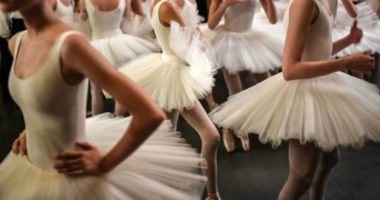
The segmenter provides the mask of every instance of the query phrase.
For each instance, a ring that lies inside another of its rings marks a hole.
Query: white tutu
[[[379,18],[374,11],[367,2],[363,2],[356,5],[358,10],[358,18],[357,16],[358,25],[363,31],[363,37],[359,44],[355,44],[351,45],[343,50],[336,55],[340,56],[344,56],[359,52],[368,50],[375,51],[380,51],[380,36],[379,38],[380,30],[380,25]],[[337,23],[342,27],[341,30],[346,29],[346,35],[349,34],[350,29],[352,22],[353,24],[353,19],[345,12],[338,12],[336,19]]]
[[[357,9],[357,15],[356,20],[358,21],[358,25],[359,27],[364,29],[375,26],[377,23],[379,19],[374,10],[370,7],[369,3],[365,2],[361,2],[363,3],[354,4]],[[339,4],[338,11],[336,17],[336,22],[342,26],[346,26],[347,27],[351,26],[354,21],[354,20],[348,13],[345,9],[341,2],[339,0]]]
[[[193,107],[196,100],[205,96],[211,91],[214,84],[213,76],[216,70],[205,53],[201,48],[203,43],[199,34],[192,29],[184,28],[180,28],[178,24],[172,22],[170,36],[170,47],[177,55],[159,54],[151,54],[140,59],[135,60],[127,64],[120,69],[121,72],[129,77],[144,89],[144,91],[152,97],[160,107],[167,111],[175,109],[181,110],[185,109],[189,109]]]
[[[282,72],[248,89],[233,96],[224,104],[214,110],[210,115],[214,122],[223,127],[233,129],[240,135],[246,135],[250,132],[258,133],[261,143],[271,142],[274,147],[279,146],[283,140],[296,139],[302,143],[313,142],[319,147],[327,151],[340,146],[351,146],[360,147],[367,140],[380,141],[380,98],[378,89],[374,85],[340,72],[336,72],[328,75],[312,79],[285,81]]]
[[[275,35],[270,35],[266,32],[261,31],[257,29],[251,30],[246,32],[232,32],[228,30],[222,25],[211,31],[206,31],[205,35],[213,46],[215,53],[215,57],[218,65],[225,67],[229,73],[235,73],[239,71],[248,70],[254,73],[261,73],[280,67],[282,54],[283,50],[283,46],[280,38]]]
[[[187,27],[196,29],[202,20],[204,18],[200,16],[199,13],[196,3],[192,3],[188,1],[190,0],[184,0],[184,4],[180,11],[181,16],[184,21],[184,22]]]
[[[161,49],[159,47],[148,41],[131,35],[124,34],[120,33],[108,38],[98,39],[91,41],[91,43],[94,47],[96,49],[111,63],[115,66],[119,67],[141,55],[153,52],[157,52]]]
[[[339,56],[346,56],[351,54],[370,50],[371,51],[375,52],[375,51],[379,52],[380,50],[380,36],[379,38],[380,32],[380,22],[378,22],[378,25],[372,28],[363,29],[363,36],[360,42],[360,43],[351,45],[336,54]],[[347,27],[347,34],[349,34],[349,30]],[[342,33],[341,31],[341,37],[342,35],[343,31]]]
[[[4,13],[0,11],[0,37],[4,37],[5,38],[9,36],[10,35],[10,31],[8,23],[8,20],[5,14],[6,13]]]
[[[0,199],[4,200],[55,199],[60,199],[81,200],[85,199],[98,200],[111,200],[115,199],[126,200],[148,200],[157,199],[166,200],[170,199],[174,200],[183,199],[200,199],[205,181],[205,177],[199,175],[201,159],[198,153],[182,140],[177,133],[169,132],[168,122],[166,122],[133,154],[116,168],[104,176],[69,177],[53,172],[46,172],[32,165],[26,156],[17,156],[11,153],[0,166]],[[107,118],[94,118],[87,120],[88,140],[99,148],[102,153],[106,153],[114,146],[125,130],[130,118],[111,119]]]
[[[278,20],[275,24],[271,24],[268,19],[264,11],[260,9],[260,12],[255,15],[255,19],[253,21],[252,25],[253,29],[258,30],[262,32],[266,32],[271,34],[269,35],[275,35],[276,38],[280,39],[281,43],[281,48],[283,49],[285,42],[287,32],[286,34],[285,26],[283,22],[283,17],[280,17],[277,13]],[[283,16],[286,10],[287,6],[287,4],[283,2],[281,2],[275,1],[281,6],[280,11],[277,6],[276,8],[278,13],[282,13],[281,14]]]
[[[289,4],[289,0],[273,0],[274,5],[276,10],[276,15],[278,20],[282,21],[283,18],[287,9]],[[267,18],[264,10],[261,4],[258,4],[257,8],[256,6],[257,12],[257,13],[255,16],[255,20],[259,18]]]

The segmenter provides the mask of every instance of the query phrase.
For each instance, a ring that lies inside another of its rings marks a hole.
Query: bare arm
[[[363,35],[363,31],[361,29],[357,27],[357,21],[354,21],[349,34],[343,38],[339,40],[334,42],[333,45],[332,55],[334,55],[347,47],[352,44],[356,44],[360,42]]]
[[[261,0],[261,3],[268,19],[271,24],[275,24],[277,21],[277,14],[275,6],[272,0]]]
[[[141,0],[133,0],[131,1],[132,11],[138,15],[143,16],[145,15],[143,9],[142,5]]]
[[[345,8],[348,13],[352,18],[356,18],[357,16],[357,9],[353,2],[351,1],[353,0],[342,0],[342,2]]]
[[[222,18],[227,7],[236,3],[244,3],[247,1],[245,0],[211,0],[211,2],[209,12],[208,26],[212,31],[217,26]]]
[[[306,41],[308,40],[310,25],[318,12],[314,1],[294,0],[291,5],[290,10],[288,30],[285,45],[283,60],[282,62],[283,66],[283,74],[285,79],[288,80],[303,79],[317,77],[341,70],[350,68],[354,68],[358,70],[368,70],[372,67],[369,65],[373,64],[373,59],[367,54],[362,53],[353,55],[348,57],[334,60],[318,61],[314,62],[302,61],[302,55]]]
[[[57,0],[49,0],[51,4],[52,5],[54,10],[57,8]]]
[[[169,27],[171,22],[173,21],[177,22],[182,26],[186,25],[185,24],[184,20],[183,20],[179,11],[177,7],[172,3],[168,2],[164,2],[160,7],[158,13],[159,11],[159,19],[161,23],[165,26]]]
[[[97,85],[105,90],[110,94],[119,102],[126,107],[133,117],[128,129],[120,140],[107,154],[102,157],[92,171],[90,168],[88,173],[104,173],[111,170],[136,150],[152,133],[159,125],[165,117],[160,108],[138,87],[128,78],[120,73],[110,64],[94,49],[90,45],[84,38],[78,35],[73,35],[68,38],[63,47],[61,53],[63,74],[81,75],[88,78]],[[83,157],[85,152],[66,152],[56,157],[59,159],[71,158],[74,156]],[[66,175],[78,175],[79,172],[75,172],[66,173]]]

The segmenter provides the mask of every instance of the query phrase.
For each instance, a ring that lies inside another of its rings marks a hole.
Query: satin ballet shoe
[[[208,193],[208,197],[204,200],[221,200],[220,195],[219,197],[219,193]]]
[[[236,147],[233,135],[234,134],[230,133],[228,129],[223,129],[223,141],[225,148],[227,152],[231,152],[235,151]],[[229,136],[226,136],[227,135]]]
[[[249,151],[250,149],[250,141],[248,136],[241,136],[239,137],[242,145],[242,147],[244,151]]]

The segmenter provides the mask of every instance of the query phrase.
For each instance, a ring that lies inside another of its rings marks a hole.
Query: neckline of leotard
[[[115,12],[122,6],[122,2],[125,0],[119,0],[118,6],[115,8],[111,10],[107,11],[103,11],[95,7],[95,6],[92,1],[93,0],[86,0],[90,3],[89,4],[92,8],[94,10],[99,13],[104,14]]]

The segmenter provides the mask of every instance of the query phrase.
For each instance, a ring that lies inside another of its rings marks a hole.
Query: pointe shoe
[[[242,147],[244,151],[249,151],[250,149],[250,141],[248,136],[242,136],[240,137],[239,137],[241,141]]]
[[[231,152],[235,151],[236,147],[235,142],[233,136],[229,131],[230,130],[224,129],[223,130],[223,141],[225,148],[227,152]]]
[[[218,193],[208,193],[208,197],[204,200],[221,200],[221,199]]]

